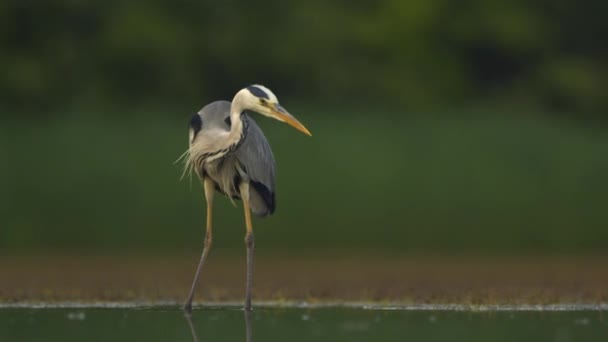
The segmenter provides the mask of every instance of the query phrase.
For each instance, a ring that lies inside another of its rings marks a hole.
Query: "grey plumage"
[[[206,230],[203,249],[190,292],[184,306],[187,313],[191,312],[194,294],[199,277],[212,243],[212,226],[213,200],[216,189],[233,199],[242,199],[246,231],[244,239],[247,251],[247,267],[245,293],[245,310],[251,310],[254,247],[254,237],[251,213],[261,217],[273,214],[275,207],[275,163],[271,148],[263,133],[252,118],[247,115],[247,110],[285,123],[310,136],[308,129],[278,103],[277,97],[266,87],[259,85],[252,85],[240,90],[234,97],[232,102],[218,101],[209,104],[190,119],[189,147],[182,157],[185,161],[185,172],[194,170],[202,182],[207,205]]]
[[[217,190],[232,198],[239,199],[239,183],[246,180],[250,185],[250,204],[252,212],[258,216],[265,216],[273,213],[275,209],[275,162],[271,148],[261,129],[249,115],[244,113],[240,116],[244,122],[245,136],[241,144],[234,150],[217,159],[199,165],[195,164],[195,172],[201,177],[210,177],[215,183]],[[230,114],[231,103],[227,101],[216,101],[209,104],[196,114],[200,117],[202,123],[199,127],[196,120],[191,120],[190,130],[193,138],[191,144],[200,139],[209,139],[215,136],[218,131],[229,132],[231,127]]]

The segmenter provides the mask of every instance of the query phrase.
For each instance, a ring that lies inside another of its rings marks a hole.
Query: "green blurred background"
[[[278,165],[276,215],[253,222],[259,252],[304,254],[335,251],[357,253],[547,253],[596,254],[608,251],[608,44],[608,2],[450,1],[445,0],[352,2],[348,1],[114,1],[96,2],[72,0],[39,2],[10,0],[0,3],[0,192],[0,252],[17,252],[199,251],[202,243],[205,208],[201,187],[196,179],[180,181],[181,165],[173,163],[187,147],[187,122],[205,104],[218,99],[230,100],[237,90],[252,83],[266,84],[313,133],[311,139],[278,122],[255,116],[273,146]],[[242,210],[224,199],[216,201],[215,249],[221,253],[241,253],[244,232]]]

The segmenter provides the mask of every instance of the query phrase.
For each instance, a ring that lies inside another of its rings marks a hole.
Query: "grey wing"
[[[273,154],[270,146],[266,138],[261,130],[254,120],[248,116],[244,119],[249,122],[247,135],[241,146],[234,152],[237,159],[247,175],[250,186],[250,206],[253,213],[258,216],[266,216],[272,214],[276,208],[275,199],[275,164]]]

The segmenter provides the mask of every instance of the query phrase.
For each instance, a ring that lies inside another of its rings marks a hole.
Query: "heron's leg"
[[[205,197],[207,205],[206,228],[203,250],[194,278],[190,292],[183,308],[188,313],[192,311],[192,302],[199,276],[204,264],[212,244],[212,212],[214,189],[213,181],[209,177],[203,179]]]
[[[253,268],[254,246],[254,237],[251,219],[251,213],[249,203],[249,182],[242,182],[240,185],[240,193],[243,203],[246,227],[245,243],[247,250],[247,262],[246,285],[245,310],[251,310],[251,294],[252,290]]]

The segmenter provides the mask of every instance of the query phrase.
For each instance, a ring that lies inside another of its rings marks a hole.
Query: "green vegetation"
[[[541,104],[558,111],[606,117],[608,109],[605,38],[608,34],[605,15],[608,10],[605,0],[588,0],[583,5],[572,1],[534,2],[520,0],[505,2],[474,0],[456,2],[443,0],[409,1],[383,0],[356,4],[350,1],[297,1],[266,0],[262,3],[235,1],[114,1],[96,2],[57,0],[34,4],[29,1],[8,1],[1,4],[0,59],[4,72],[0,74],[0,106],[40,116],[49,115],[48,108],[111,103],[134,106],[172,105],[224,98],[246,84],[260,82],[280,91],[283,99],[287,96],[324,101],[390,102],[418,109],[460,103],[496,102]]]
[[[273,146],[278,165],[277,214],[267,219],[258,219],[253,222],[259,247],[264,251],[331,250],[382,250],[393,253],[428,252],[546,252],[605,253],[608,241],[606,204],[608,200],[608,139],[607,126],[534,115],[513,115],[508,112],[478,110],[417,115],[406,111],[307,107],[285,104],[312,130],[311,139],[282,124],[255,116]],[[4,251],[74,250],[79,251],[135,250],[199,250],[204,221],[204,200],[197,179],[179,181],[182,166],[172,164],[186,148],[188,112],[167,111],[162,113],[116,113],[110,116],[100,112],[64,114],[53,119],[20,118],[3,120],[0,125],[0,218],[0,249]],[[217,200],[215,245],[217,251],[242,251],[242,208],[234,208],[227,199]]]
[[[277,123],[259,119],[274,148],[278,165],[278,210],[274,217],[254,222],[261,251],[329,250],[450,253],[455,252],[606,253],[608,245],[608,188],[607,63],[605,41],[608,34],[606,1],[536,3],[519,0],[504,3],[475,0],[455,2],[442,0],[412,1],[381,0],[364,4],[342,1],[260,2],[222,1],[121,1],[91,2],[60,0],[48,2],[10,1],[0,4],[0,143],[0,251],[20,251],[199,250],[204,220],[203,196],[197,180],[180,182],[181,166],[172,164],[186,148],[186,124],[190,116],[207,102],[231,98],[238,89],[252,83],[266,84],[315,134],[311,139]],[[242,210],[221,199],[217,202],[216,249],[230,253],[242,249]]]

